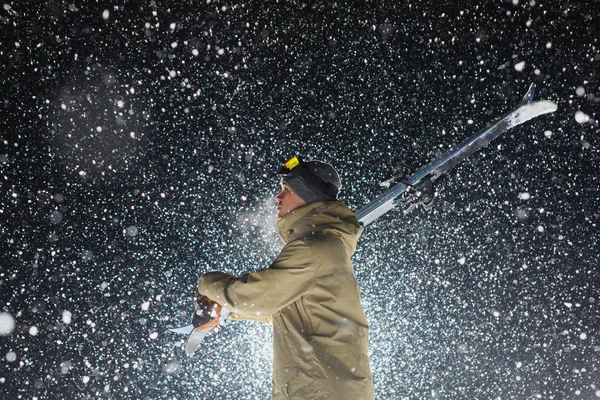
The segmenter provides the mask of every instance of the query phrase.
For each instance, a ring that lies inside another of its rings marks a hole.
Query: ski
[[[536,85],[532,83],[519,106],[490,125],[482,129],[437,159],[421,168],[405,180],[398,182],[394,179],[389,179],[388,183],[397,183],[387,191],[356,213],[358,220],[365,227],[400,204],[410,204],[406,212],[411,211],[420,204],[427,206],[435,196],[433,192],[431,183],[502,134],[511,129],[534,118],[557,110],[557,104],[545,100],[533,102]]]
[[[209,333],[214,328],[206,329],[195,329],[193,325],[192,324],[177,328],[169,328],[168,330],[174,333],[188,335],[187,339],[186,339],[184,348],[185,350],[186,356],[190,357],[194,352],[199,345]],[[224,308],[223,309],[220,314],[221,320],[221,325],[226,320],[230,313],[230,311]]]

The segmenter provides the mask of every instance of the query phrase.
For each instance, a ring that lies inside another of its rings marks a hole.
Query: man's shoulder
[[[300,252],[309,252],[316,256],[321,256],[325,253],[330,253],[334,254],[340,251],[345,251],[344,245],[340,239],[325,232],[317,232],[304,235],[289,243],[285,247],[291,246],[290,250],[296,250]]]
[[[324,247],[329,248],[342,245],[341,241],[337,238],[325,232],[316,232],[303,235],[287,243],[282,250],[282,252],[288,250],[292,251],[296,250],[301,251],[314,251],[315,249]]]

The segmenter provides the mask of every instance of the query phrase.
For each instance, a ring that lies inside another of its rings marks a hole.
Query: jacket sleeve
[[[230,310],[239,319],[264,320],[298,299],[314,284],[317,266],[313,259],[308,243],[302,239],[290,243],[284,247],[282,251],[269,268],[246,274],[238,278],[221,272],[210,272],[203,275],[200,279],[198,285],[198,292],[219,303]]]

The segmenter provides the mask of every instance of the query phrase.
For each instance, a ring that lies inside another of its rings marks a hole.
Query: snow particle
[[[129,226],[126,230],[126,234],[131,237],[133,237],[137,236],[138,232],[138,228],[137,227],[132,225],[133,226]]]
[[[545,130],[547,131],[544,131],[544,135],[546,138],[550,138],[553,134],[553,132],[549,130]]]
[[[156,339],[158,337],[158,333],[156,332],[152,332],[154,333],[150,333],[149,336],[152,339]]]
[[[528,192],[523,192],[519,194],[519,199],[524,200],[529,200],[531,196],[530,195]]]
[[[583,97],[585,94],[585,90],[582,86],[576,88],[576,95],[579,97]]]
[[[466,263],[466,259],[465,257],[461,257],[458,261],[460,265],[464,265]]]
[[[16,353],[12,351],[9,351],[6,355],[5,357],[8,362],[12,362],[16,361],[17,357]]]
[[[529,217],[529,212],[527,209],[521,208],[520,207],[515,209],[514,213],[517,219],[523,221],[528,219]]]
[[[585,333],[581,333],[579,337],[580,337],[581,340],[583,340],[587,339],[587,334]]]
[[[522,62],[516,63],[514,67],[516,71],[521,72],[522,72],[525,66],[525,61],[520,61]]]
[[[72,362],[70,361],[65,361],[60,364],[61,373],[63,374],[67,374],[72,367]]]
[[[102,14],[102,18],[106,21],[109,19],[110,15],[110,11],[107,9],[105,9]]]
[[[10,334],[11,334],[15,327],[15,321],[12,315],[6,312],[2,312],[1,314],[0,312],[0,336],[6,336]]]
[[[67,324],[67,325],[71,323],[72,321],[72,314],[70,311],[64,310],[62,314],[62,319],[63,323]]]
[[[38,328],[35,326],[31,326],[29,330],[29,334],[32,336],[37,336],[38,332]]]
[[[579,110],[575,114],[575,119],[578,123],[583,124],[587,123],[590,119],[589,115],[588,115],[583,112]]]
[[[144,302],[141,306],[142,310],[147,311],[149,309],[150,303],[148,302]]]
[[[53,211],[50,216],[50,220],[52,224],[59,224],[63,219],[63,214],[59,211]]]
[[[80,254],[82,261],[89,261],[93,258],[93,254],[92,252],[88,250],[85,250],[80,253]]]
[[[167,375],[171,375],[179,371],[181,367],[179,363],[175,361],[173,361],[168,363],[164,366],[163,370]]]
[[[537,231],[541,233],[542,233],[546,230],[545,229],[542,225],[540,225],[537,227]]]
[[[311,353],[315,350],[314,349],[312,346],[308,345],[306,346],[302,346],[301,348],[304,353]]]

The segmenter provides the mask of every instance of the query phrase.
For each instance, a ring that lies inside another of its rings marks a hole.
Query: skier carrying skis
[[[339,175],[330,164],[318,161],[304,162],[296,155],[280,169],[282,191],[276,196],[278,216],[277,228],[285,245],[280,254],[268,268],[237,277],[221,272],[208,272],[200,278],[197,292],[198,310],[209,311],[202,316],[195,312],[194,323],[197,329],[205,329],[218,323],[220,311],[224,307],[231,311],[230,318],[273,322],[273,369],[272,400],[289,399],[374,400],[374,390],[367,350],[369,328],[360,303],[360,292],[353,270],[351,258],[362,230],[353,212],[343,202],[336,200],[340,185]]]

